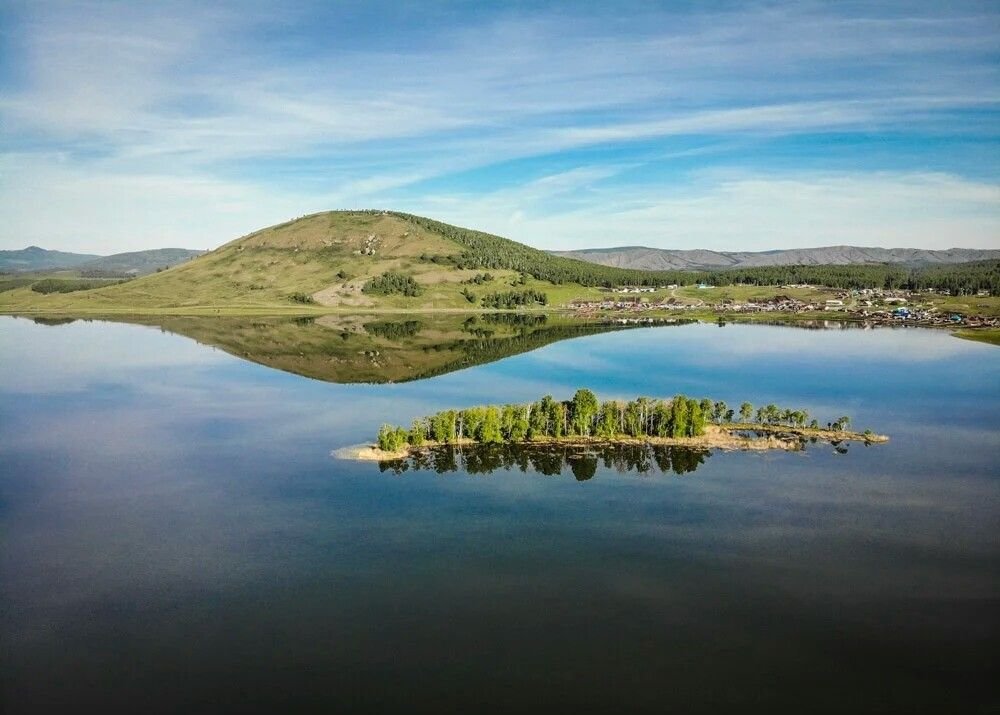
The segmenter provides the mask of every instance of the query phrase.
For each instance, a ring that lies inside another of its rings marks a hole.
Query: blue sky
[[[624,245],[749,250],[842,244],[939,248],[1000,246],[1000,6],[995,2],[376,3],[46,2],[0,2],[0,248],[44,247],[105,253],[164,246],[210,248],[255,229],[312,212],[334,208],[393,207],[504,235],[545,249]]]

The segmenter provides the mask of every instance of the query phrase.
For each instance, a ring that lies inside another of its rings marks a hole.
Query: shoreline
[[[83,320],[168,317],[197,317],[316,318],[328,315],[470,315],[504,313],[553,315],[589,320],[600,319],[610,321],[625,319],[684,319],[708,325],[720,321],[733,324],[784,323],[790,324],[823,321],[870,326],[875,329],[916,328],[946,331],[953,337],[1000,346],[1000,329],[986,326],[946,325],[913,321],[873,321],[849,314],[824,312],[810,313],[775,312],[763,313],[718,313],[700,310],[666,312],[655,310],[639,312],[608,312],[584,315],[567,308],[486,309],[482,308],[341,308],[285,306],[233,306],[229,305],[156,308],[22,308],[0,307],[0,316],[31,319],[35,317],[63,317]]]
[[[568,447],[624,446],[629,445],[667,446],[706,450],[735,451],[765,451],[770,450],[797,451],[802,448],[802,441],[814,439],[828,443],[856,442],[879,444],[889,442],[889,437],[885,435],[823,429],[797,428],[780,425],[765,425],[749,423],[736,423],[726,426],[708,425],[705,434],[697,437],[646,437],[640,438],[624,436],[610,439],[594,437],[574,436],[499,443],[495,446],[540,447],[562,446]],[[340,448],[330,453],[334,458],[355,461],[398,461],[437,448],[490,446],[468,438],[446,443],[429,441],[420,446],[408,446],[396,452],[383,451],[373,444],[368,443]],[[733,433],[742,431],[768,433],[759,437],[743,437]]]

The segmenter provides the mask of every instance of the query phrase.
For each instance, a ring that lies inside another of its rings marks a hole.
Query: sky
[[[639,245],[679,249],[758,250],[834,245],[936,248],[1000,248],[1000,3],[985,2],[565,2],[186,2],[0,0],[0,249],[42,247],[102,254],[159,247],[211,248],[259,228],[320,210],[359,208],[394,208],[506,236],[547,250]]]

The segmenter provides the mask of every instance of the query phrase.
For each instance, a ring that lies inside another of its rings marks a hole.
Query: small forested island
[[[669,399],[638,398],[631,401],[612,400],[601,402],[590,389],[578,389],[571,400],[559,401],[548,395],[533,403],[479,406],[458,410],[446,410],[414,421],[410,427],[382,425],[375,444],[349,451],[352,458],[384,461],[404,458],[418,451],[436,446],[474,444],[492,445],[511,444],[623,444],[638,443],[725,449],[800,449],[806,441],[824,441],[838,445],[845,442],[858,441],[870,444],[888,441],[888,437],[868,431],[849,431],[850,419],[844,416],[822,425],[803,410],[784,409],[772,404],[757,408],[747,401],[733,409],[724,402],[677,395]]]

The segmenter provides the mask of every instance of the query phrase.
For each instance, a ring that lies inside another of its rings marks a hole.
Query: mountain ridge
[[[695,270],[792,265],[856,265],[886,263],[912,266],[953,264],[1000,258],[1000,250],[954,248],[942,249],[890,248],[837,245],[813,248],[779,249],[764,251],[714,251],[706,249],[666,249],[638,246],[580,249],[568,251],[550,251],[554,255],[613,267],[643,270]]]
[[[96,254],[85,254],[46,249],[33,245],[23,249],[11,250],[0,250],[0,271],[11,272],[27,272],[65,270],[70,269],[98,273],[143,275],[172,266],[202,254],[204,251],[179,248],[162,248],[112,254],[104,256]]]

